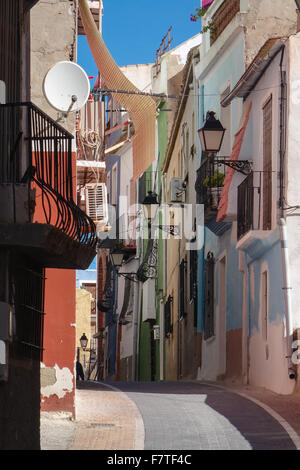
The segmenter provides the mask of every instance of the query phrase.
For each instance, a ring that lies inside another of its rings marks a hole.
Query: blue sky
[[[156,51],[159,47],[163,37],[167,32],[170,26],[174,26],[171,32],[172,41],[171,48],[200,33],[200,22],[190,22],[190,14],[194,12],[194,8],[200,7],[200,0],[104,0],[103,33],[104,40],[113,58],[119,66],[154,62]],[[85,70],[89,76],[97,76],[97,70],[85,37],[80,35],[78,43],[78,62]]]

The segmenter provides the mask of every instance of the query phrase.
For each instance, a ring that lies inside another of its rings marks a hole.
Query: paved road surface
[[[126,393],[129,398],[137,405],[143,418],[145,429],[145,449],[168,450],[237,450],[241,449],[270,450],[296,449],[294,444],[282,426],[268,413],[258,405],[247,399],[229,391],[212,386],[191,382],[162,382],[160,383],[117,383],[111,384]]]
[[[279,422],[280,416],[276,413],[272,415],[261,406],[229,389],[223,389],[213,385],[194,382],[110,383],[80,382],[76,391],[76,408],[77,418],[75,422],[58,419],[52,419],[46,415],[41,419],[41,449],[66,450],[236,450],[275,450],[296,449],[295,441],[299,447],[299,436],[295,433],[292,440],[290,436],[293,429],[288,427],[286,421],[282,420],[283,426]],[[283,409],[291,409],[296,417],[299,410],[299,399],[289,404],[284,397],[277,396],[282,402]]]

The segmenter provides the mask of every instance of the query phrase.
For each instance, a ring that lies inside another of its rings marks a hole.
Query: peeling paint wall
[[[46,313],[44,327],[44,349],[43,363],[41,366],[41,410],[46,411],[65,412],[75,416],[75,371],[76,349],[75,343],[76,327],[75,318],[76,300],[75,296],[76,290],[76,278],[74,270],[63,270],[47,269],[46,273],[45,310]]]
[[[52,396],[52,395],[56,395],[59,399],[64,397],[67,393],[71,393],[73,390],[73,371],[71,371],[66,367],[60,368],[56,363],[54,367],[46,367],[42,362],[41,367],[41,392],[44,398],[48,398]]]
[[[49,69],[59,61],[76,61],[76,20],[74,2],[67,0],[40,0],[31,11],[31,101],[39,107],[55,120],[57,119],[57,111],[49,105],[44,96],[43,91],[43,80]],[[75,126],[75,114],[72,112],[62,126],[71,132],[74,132]]]

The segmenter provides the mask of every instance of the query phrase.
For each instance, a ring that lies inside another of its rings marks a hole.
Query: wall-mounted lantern
[[[85,351],[87,347],[88,342],[88,338],[86,336],[84,332],[80,339],[80,344],[82,349]]]
[[[220,121],[215,117],[215,112],[208,110],[206,120],[202,128],[198,130],[198,134],[201,142],[202,150],[207,153],[210,160],[217,165],[220,166],[223,164],[245,175],[247,175],[251,172],[252,168],[252,162],[245,160],[231,160],[224,157],[216,158],[216,154],[220,151],[223,141],[226,129],[222,125]]]

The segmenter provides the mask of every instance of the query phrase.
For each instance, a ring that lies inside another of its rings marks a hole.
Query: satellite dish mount
[[[49,70],[44,79],[43,86],[43,91],[46,99],[51,106],[59,112],[57,121],[61,121],[68,116],[70,112],[75,112],[80,110],[87,102],[90,92],[90,83],[86,72],[76,63],[68,61],[63,61],[57,63]]]

